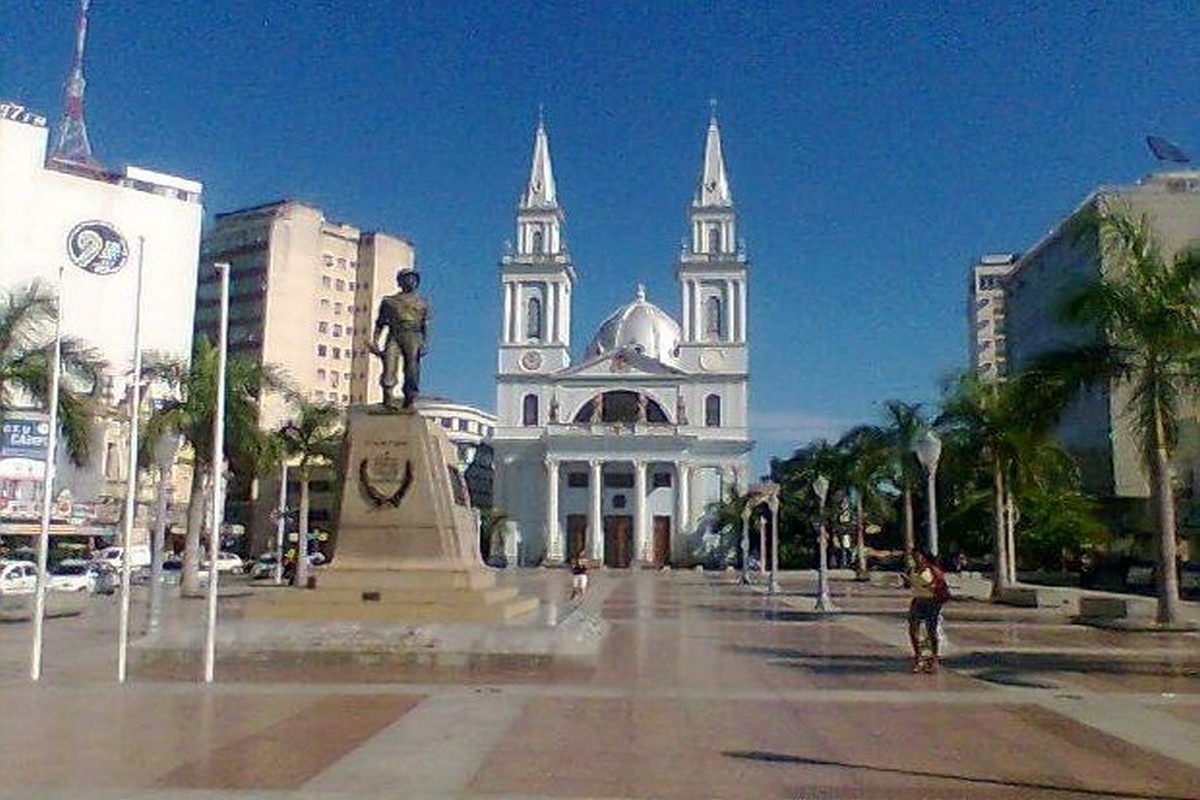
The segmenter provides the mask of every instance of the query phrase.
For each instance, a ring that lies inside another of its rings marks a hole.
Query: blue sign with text
[[[45,460],[49,445],[49,423],[44,419],[12,417],[3,420],[0,424],[0,457],[12,457]]]

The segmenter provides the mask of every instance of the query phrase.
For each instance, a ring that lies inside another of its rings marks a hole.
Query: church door
[[[664,515],[654,515],[653,520],[653,565],[658,568],[665,566],[669,563],[670,559],[671,517]]]
[[[566,518],[567,536],[567,549],[566,553],[568,563],[572,563],[578,559],[587,557],[587,514],[568,514]]]
[[[605,535],[605,565],[621,569],[630,567],[633,548],[633,532],[632,517],[628,515],[613,515],[604,517]]]

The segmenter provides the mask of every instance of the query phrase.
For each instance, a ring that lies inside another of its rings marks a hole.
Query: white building
[[[1019,254],[1006,253],[983,255],[971,270],[968,304],[969,344],[971,350],[972,366],[979,377],[986,381],[997,380],[1007,375],[1006,317],[1004,279],[1015,270]]]
[[[63,335],[77,337],[96,349],[108,363],[106,398],[111,404],[123,400],[132,365],[138,265],[142,263],[141,348],[188,358],[191,350],[193,313],[202,213],[200,183],[131,166],[119,173],[73,168],[47,161],[48,131],[44,119],[11,102],[0,104],[0,285],[6,291],[17,290],[36,279],[57,286],[61,267],[61,326]],[[123,425],[98,425],[91,464],[84,470],[63,469],[56,491],[68,486],[76,499],[88,499],[120,485],[125,465]]]
[[[719,128],[714,117],[708,127],[700,183],[689,212],[691,232],[676,264],[683,324],[652,304],[639,286],[632,300],[603,322],[577,362],[571,359],[572,302],[577,272],[562,236],[563,211],[558,202],[546,130],[538,123],[528,186],[518,207],[516,245],[500,263],[503,316],[498,358],[495,504],[520,528],[523,563],[561,563],[578,557],[613,566],[688,564],[708,560],[705,509],[733,486],[746,486],[748,427],[747,257],[737,238],[737,218],[724,165]]]

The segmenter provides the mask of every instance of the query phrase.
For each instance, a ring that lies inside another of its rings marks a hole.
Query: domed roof
[[[677,366],[681,336],[681,329],[674,319],[645,299],[645,289],[639,284],[634,302],[620,308],[603,322],[588,346],[584,357],[588,359],[610,352],[627,348],[667,365]]]

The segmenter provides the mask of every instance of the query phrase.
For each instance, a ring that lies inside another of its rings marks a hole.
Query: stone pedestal
[[[519,598],[515,589],[497,587],[495,575],[480,560],[476,518],[468,504],[466,490],[454,465],[454,451],[445,434],[414,411],[389,411],[374,407],[350,410],[343,452],[343,476],[336,547],[332,564],[319,573],[315,590],[284,592],[246,610],[249,617],[260,618],[390,622],[435,622],[507,620],[530,612],[538,606],[537,598]]]

